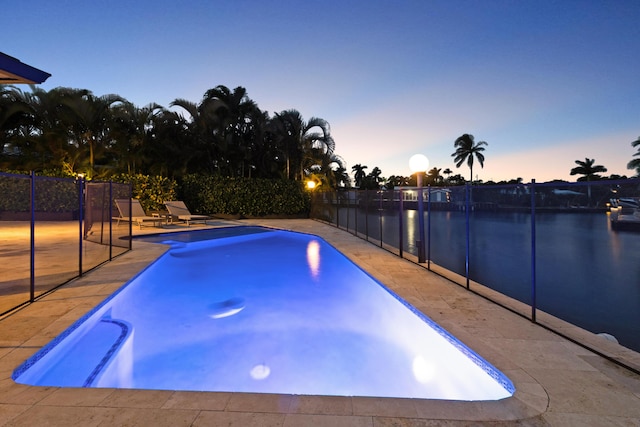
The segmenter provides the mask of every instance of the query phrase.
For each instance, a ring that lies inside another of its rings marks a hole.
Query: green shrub
[[[165,210],[164,201],[176,200],[176,196],[177,184],[175,180],[160,176],[154,176],[139,174],[132,175],[126,174],[118,174],[111,177],[112,182],[132,183],[132,197],[138,199],[145,210]]]
[[[78,187],[75,181],[68,179],[49,178],[40,176],[36,176],[35,183],[35,211],[40,212],[71,212],[78,209],[79,201]],[[13,212],[30,212],[31,179],[29,175],[22,173],[21,176],[4,176],[0,177],[0,211]]]
[[[300,215],[309,213],[310,198],[302,183],[298,181],[261,179],[257,178],[230,178],[192,174],[184,176],[180,186],[179,194],[194,213],[235,215],[256,217],[273,215],[278,216]]]
[[[111,182],[132,184],[132,197],[139,199],[145,210],[165,210],[164,201],[183,199],[193,213],[235,215],[247,217],[307,215],[310,207],[310,196],[300,181],[223,177],[190,174],[185,176],[179,186],[175,180],[159,176],[118,174],[111,177]],[[77,210],[78,204],[78,191],[76,181],[68,179],[45,178],[36,180],[36,211],[61,212]],[[1,177],[0,182],[0,211],[26,212],[30,211],[30,179],[27,175],[23,177]],[[115,198],[128,197],[128,194],[114,194]]]

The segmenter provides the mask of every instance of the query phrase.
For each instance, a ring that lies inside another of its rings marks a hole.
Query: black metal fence
[[[0,316],[48,292],[95,267],[130,249],[131,241],[131,223],[127,221],[117,228],[112,218],[118,217],[113,200],[117,198],[131,198],[131,185],[106,182],[87,182],[81,179],[57,178],[29,175],[10,174],[0,172],[0,270]]]
[[[311,216],[328,222],[404,258],[412,260],[469,288],[506,295],[519,302],[508,307],[540,323],[539,315],[546,313],[595,333],[609,333],[626,346],[640,352],[640,273],[640,211],[637,204],[640,200],[640,179],[627,180],[568,183],[539,183],[423,188],[422,216],[420,212],[420,192],[417,188],[377,191],[348,191],[317,193],[313,196]]]

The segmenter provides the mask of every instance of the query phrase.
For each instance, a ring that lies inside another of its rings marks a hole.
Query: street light
[[[418,209],[419,235],[416,244],[418,252],[418,263],[424,263],[426,259],[425,255],[424,226],[424,213],[423,180],[423,173],[425,173],[429,167],[429,161],[427,157],[421,154],[415,154],[410,158],[409,163],[410,169],[412,173],[416,173],[418,192]]]

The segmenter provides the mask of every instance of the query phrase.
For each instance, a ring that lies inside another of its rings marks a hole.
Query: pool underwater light
[[[258,364],[251,369],[250,374],[253,379],[258,380],[262,380],[267,378],[270,374],[270,368],[266,365],[262,364]]]
[[[425,384],[431,381],[434,377],[435,373],[435,369],[434,365],[428,362],[423,356],[419,355],[413,359],[412,368],[414,376],[418,382]]]
[[[209,317],[215,319],[227,317],[236,314],[245,308],[244,302],[244,298],[230,298],[230,299],[215,303],[211,304],[209,307],[212,311]]]

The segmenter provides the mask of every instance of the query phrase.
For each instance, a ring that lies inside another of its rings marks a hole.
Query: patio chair
[[[211,216],[205,215],[191,214],[191,213],[183,201],[166,201],[164,203],[169,213],[172,218],[176,218],[181,221],[185,221],[188,227],[190,223],[196,221],[202,221],[205,225],[207,220],[211,219]]]
[[[163,221],[163,219],[159,216],[150,216],[146,214],[139,200],[135,199],[114,199],[117,208],[120,216],[113,218],[117,220],[117,225],[119,225],[121,220],[127,221],[131,220],[132,223],[135,223],[139,226],[140,230],[145,222],[153,222],[154,226]]]

